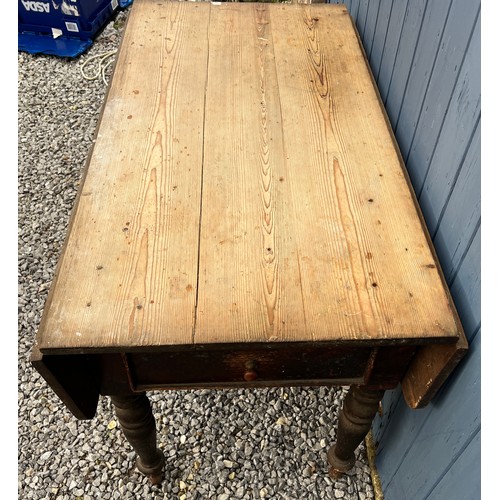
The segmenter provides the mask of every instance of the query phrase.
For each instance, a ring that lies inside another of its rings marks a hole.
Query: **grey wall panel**
[[[418,41],[414,49],[414,55],[406,87],[402,99],[399,115],[394,126],[403,158],[407,157],[408,152],[422,106],[425,95],[434,67],[442,36],[451,5],[451,0],[428,1]],[[412,171],[409,175],[413,178]],[[389,94],[388,100],[392,99]]]
[[[443,209],[438,217],[437,226],[433,234],[434,244],[438,253],[441,257],[442,268],[446,278],[449,282],[455,274],[467,250],[480,226],[481,218],[481,174],[480,170],[481,152],[481,127],[479,119],[466,153],[456,181],[444,204]]]
[[[455,275],[451,277],[450,288],[456,306],[460,314],[463,326],[467,336],[470,340],[474,336],[481,319],[481,228],[479,227],[470,245],[462,259],[458,267]]]
[[[447,470],[434,489],[429,493],[428,500],[441,500],[449,498],[458,499],[481,499],[481,479],[479,475],[471,475],[470,471],[475,469],[481,462],[481,432],[479,431],[456,461],[452,462]]]
[[[416,125],[405,160],[413,182],[415,190],[419,193],[421,189],[437,146],[443,149],[447,147],[442,138],[442,133],[451,132],[450,122],[444,123],[445,119],[450,119],[451,112],[450,107],[457,106],[456,98],[464,92],[475,93],[480,74],[475,75],[480,59],[476,50],[477,43],[476,39],[480,37],[480,31],[477,25],[479,6],[470,0],[456,0],[452,5],[444,29],[432,73],[426,86],[426,91]],[[471,9],[471,17],[462,15],[467,8]],[[473,47],[469,47],[471,36],[475,38],[472,42]]]
[[[399,402],[402,397],[401,386],[397,388],[386,392],[381,402],[382,412],[377,414],[374,419],[372,427],[373,436],[378,448],[378,454],[382,451],[386,443],[384,436],[387,429],[391,424],[393,415],[398,407]]]
[[[374,34],[371,48],[369,54],[370,63],[375,79],[377,79],[380,66],[384,52],[387,35],[389,31],[389,23],[391,16],[393,5],[393,0],[381,0]],[[398,4],[405,6],[406,2],[404,1]]]
[[[442,193],[449,193],[454,187],[462,162],[474,133],[480,113],[481,105],[481,86],[480,73],[481,39],[480,24],[478,20],[473,34],[441,129],[436,144],[420,194],[419,201],[431,231],[435,229],[437,221],[447,197]],[[412,167],[427,171],[424,155],[415,154],[421,161],[412,163]]]
[[[396,57],[400,46],[405,17],[408,11],[408,0],[403,0],[396,2],[390,0],[391,6],[389,23],[385,34],[382,53],[380,55],[380,60],[378,60],[378,46],[382,44],[381,40],[383,36],[380,36],[380,42],[376,41],[372,56],[373,60],[372,69],[378,84],[380,93],[383,101],[385,102],[396,64]],[[378,77],[382,74],[382,78]]]
[[[409,0],[407,6],[401,29],[399,40],[395,39],[386,41],[386,47],[394,44],[398,44],[393,68],[384,65],[384,60],[380,65],[385,68],[385,73],[379,72],[378,83],[393,129],[396,126],[405,94],[415,53],[417,43],[420,37],[420,33],[427,8],[427,0]]]
[[[369,0],[359,0],[359,6],[357,15],[356,20],[356,25],[358,29],[361,39],[364,39],[364,35],[367,18],[368,14],[369,6]]]
[[[375,1],[377,2],[370,1],[368,7],[367,16],[365,25],[364,29],[363,44],[368,58],[370,58],[371,51],[373,44],[374,39],[380,11],[381,1]]]

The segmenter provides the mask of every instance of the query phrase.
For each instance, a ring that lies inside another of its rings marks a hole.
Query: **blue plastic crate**
[[[74,57],[82,53],[92,45],[94,37],[107,23],[118,7],[125,7],[131,4],[132,0],[18,0],[18,46],[19,50],[32,53],[40,53],[51,54],[66,57]]]

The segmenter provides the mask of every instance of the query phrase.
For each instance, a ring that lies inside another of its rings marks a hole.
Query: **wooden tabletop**
[[[188,344],[306,341],[417,343],[456,341],[460,329],[400,156],[352,21],[344,6],[187,2],[134,0],[97,135],[71,223],[71,228],[49,297],[37,339],[41,352],[102,350]]]

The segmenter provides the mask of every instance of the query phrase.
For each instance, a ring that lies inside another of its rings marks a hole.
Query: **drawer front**
[[[225,387],[291,385],[306,385],[362,383],[367,369],[371,366],[370,362],[374,348],[369,348],[300,344],[285,345],[274,344],[261,347],[233,347],[229,349],[222,347],[195,348],[179,350],[174,352],[130,353],[125,356],[130,384],[134,390],[142,390],[179,387]]]

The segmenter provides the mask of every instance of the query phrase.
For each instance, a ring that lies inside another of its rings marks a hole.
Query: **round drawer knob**
[[[253,361],[248,361],[245,363],[245,367],[244,380],[247,381],[253,381],[257,379],[258,378],[258,374],[256,370],[256,363]]]

